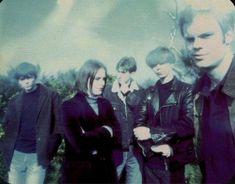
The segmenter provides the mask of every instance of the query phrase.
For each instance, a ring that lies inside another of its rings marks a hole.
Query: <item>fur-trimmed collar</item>
[[[116,93],[120,92],[120,88],[118,80],[115,80],[113,83],[111,91],[115,93],[116,91]],[[140,89],[137,83],[135,83],[137,82],[133,80],[130,85],[130,92],[133,92],[135,90],[139,90]]]

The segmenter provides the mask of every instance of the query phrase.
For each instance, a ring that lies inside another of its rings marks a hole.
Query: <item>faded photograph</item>
[[[235,45],[234,39],[235,19],[235,8],[232,0],[56,0],[0,0],[0,149],[0,183],[26,184],[99,183],[110,183],[143,184],[154,183],[165,184],[184,183],[189,184],[212,183],[235,183],[235,63],[234,59]]]

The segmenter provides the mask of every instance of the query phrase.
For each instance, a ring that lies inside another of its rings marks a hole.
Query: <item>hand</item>
[[[150,129],[148,127],[140,126],[141,127],[134,128],[134,134],[138,141],[139,140],[146,140],[151,138]]]
[[[172,156],[173,154],[173,149],[167,144],[163,144],[161,145],[155,145],[151,146],[151,150],[154,152],[158,153],[162,153],[163,156],[168,157]]]

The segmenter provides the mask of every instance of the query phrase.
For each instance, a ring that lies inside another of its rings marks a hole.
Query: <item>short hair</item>
[[[78,78],[77,79],[76,84],[78,88],[78,92],[79,91],[86,94],[88,93],[88,84],[90,89],[93,87],[92,86],[95,76],[96,75],[98,70],[102,68],[105,70],[106,76],[107,74],[107,70],[105,65],[99,61],[97,60],[89,59],[91,60],[88,60],[83,64],[79,70],[78,74]],[[89,85],[88,83],[89,81]]]
[[[176,59],[174,54],[169,48],[165,47],[157,47],[157,48],[149,52],[149,53],[146,58],[146,63],[150,68],[154,68],[157,64],[174,63],[175,63]]]
[[[213,16],[217,20],[224,35],[229,31],[234,31],[235,21],[235,11],[233,3],[229,0],[222,0],[224,1],[218,0],[191,0],[189,5],[180,13],[179,20],[179,26],[181,33],[182,36],[184,36],[184,26],[187,25],[191,24],[195,16],[202,14],[208,14]]]
[[[135,72],[137,70],[137,66],[136,61],[134,57],[124,57],[122,58],[118,61],[118,62],[116,66],[116,71],[119,72]]]
[[[13,76],[13,78],[17,80],[22,77],[26,77],[26,78],[30,76],[35,76],[33,77],[37,78],[39,73],[40,69],[39,65],[34,65],[31,63],[27,62],[23,62],[21,63],[14,68],[9,71],[9,75],[12,76]]]

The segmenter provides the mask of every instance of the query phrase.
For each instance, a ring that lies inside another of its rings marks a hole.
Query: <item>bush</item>
[[[43,84],[57,91],[61,96],[65,100],[71,98],[76,92],[76,87],[75,83],[77,76],[77,70],[71,70],[64,73],[59,72],[54,76],[42,76],[41,81]],[[0,84],[1,88],[0,89],[0,137],[4,136],[4,132],[1,126],[2,121],[3,123],[3,118],[7,105],[8,101],[17,94],[20,90],[16,82],[9,79],[9,77],[4,76],[0,76]],[[45,183],[51,184],[55,184],[59,183],[60,175],[60,168],[62,163],[64,151],[64,141],[63,141],[59,148],[57,153],[48,169],[46,177]],[[199,169],[197,165],[187,165],[185,173],[187,178],[187,184],[196,184],[200,183],[201,176]],[[6,172],[4,167],[1,161],[1,154],[0,157],[0,178],[6,178]],[[111,84],[115,78],[114,76],[108,76],[107,84]],[[1,181],[0,179],[0,183],[4,183]]]

